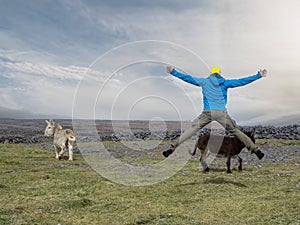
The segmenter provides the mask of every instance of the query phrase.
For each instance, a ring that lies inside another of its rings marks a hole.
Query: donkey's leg
[[[70,142],[68,146],[69,152],[69,161],[73,161],[73,146]]]
[[[57,159],[59,159],[59,155],[58,148],[57,149],[56,145],[53,145],[55,150],[56,158]]]
[[[63,145],[61,145],[61,151],[59,153],[59,159],[61,159],[64,153],[65,146]]]
[[[203,172],[209,172],[209,168],[207,164],[206,163],[205,158],[206,160],[206,154],[205,150],[204,153],[201,149],[201,153],[200,162],[203,168]]]
[[[240,158],[237,154],[237,159],[239,163],[238,170],[240,173],[242,170],[242,158]]]
[[[227,173],[232,173],[231,169],[230,171],[231,156],[227,156],[226,161],[227,169]]]

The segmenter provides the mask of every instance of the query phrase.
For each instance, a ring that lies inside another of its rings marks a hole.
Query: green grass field
[[[233,174],[225,174],[225,165],[206,174],[199,172],[199,163],[195,160],[190,160],[185,167],[174,176],[160,183],[151,186],[135,187],[126,186],[114,183],[102,177],[88,166],[80,154],[75,154],[75,161],[71,162],[64,160],[59,161],[54,159],[54,153],[41,148],[22,145],[0,145],[0,224],[73,224],[98,224],[102,225],[111,224],[139,224],[227,224],[300,224],[300,159],[296,158],[288,163],[270,164],[266,163],[265,167],[245,166],[243,173],[238,173],[234,167]]]

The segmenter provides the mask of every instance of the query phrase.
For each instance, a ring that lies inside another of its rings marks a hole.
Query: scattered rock
[[[46,180],[46,179],[50,179],[50,176],[47,174],[42,177],[42,178]]]
[[[132,141],[137,139],[142,140],[172,140],[176,138],[181,135],[182,131],[178,129],[179,130],[164,131],[164,130],[152,132],[146,131],[142,131],[138,132],[130,133],[121,132],[117,134],[116,133],[112,134],[105,134],[101,135],[101,141]],[[299,140],[300,136],[299,134],[300,126],[298,125],[291,125],[282,127],[266,126],[259,126],[249,127],[251,126],[238,127],[243,131],[255,128],[256,134],[256,139],[280,139]],[[208,129],[206,128],[199,131],[199,135],[211,133],[216,134],[223,135],[224,131],[216,129]],[[231,136],[231,134],[226,131],[225,130],[225,135]]]
[[[14,171],[8,171],[4,173],[8,174],[16,174],[18,172]]]
[[[116,142],[126,141],[160,140],[172,140],[180,136],[184,129],[190,127],[190,123],[183,124],[179,122],[166,122],[167,130],[161,129],[149,130],[149,122],[145,121],[134,121],[129,123],[129,131],[126,127],[127,123],[121,121],[117,125],[126,128],[122,129],[118,129],[118,133],[115,132],[111,121],[96,121],[96,127],[100,135],[90,135],[90,130],[88,126],[85,134],[75,138],[79,141],[84,142],[113,141]],[[0,143],[9,144],[22,144],[35,145],[37,144],[50,151],[54,151],[52,142],[54,138],[44,137],[45,124],[45,120],[0,120],[6,126],[0,126]],[[243,150],[240,155],[243,159],[244,165],[255,165],[259,167],[264,167],[264,160],[276,164],[280,162],[284,162],[288,163],[293,159],[300,156],[300,146],[281,146],[283,147],[262,145],[260,149],[265,153],[265,157],[262,161],[258,161],[255,155]],[[238,127],[243,131],[255,128],[257,139],[265,139],[269,138],[280,139],[287,139],[300,140],[300,125],[290,125],[281,127],[269,126],[259,126],[249,127],[251,126]],[[106,148],[115,158],[122,158],[124,155],[132,157],[158,157],[157,152],[153,153],[151,150],[137,151],[120,143],[112,145],[108,143]],[[205,128],[199,131],[199,135],[208,133],[219,134],[224,134],[223,130]],[[72,121],[68,120],[57,120],[63,127],[72,129]],[[158,149],[165,149],[169,146],[163,142],[158,147]],[[78,146],[74,145],[74,152],[79,152]],[[230,135],[226,130],[225,135]],[[196,134],[192,139],[197,139]],[[299,167],[299,162],[294,164]],[[232,164],[236,164],[235,159]],[[61,167],[67,166],[62,164]]]

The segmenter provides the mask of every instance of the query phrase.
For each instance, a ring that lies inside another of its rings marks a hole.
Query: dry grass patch
[[[130,187],[117,184],[103,178],[89,167],[80,155],[75,155],[75,162],[64,160],[58,161],[53,158],[53,153],[40,148],[21,145],[0,145],[0,224],[107,224],[111,225],[116,224],[244,224],[300,224],[299,212],[300,162],[299,157],[288,163],[281,163],[274,165],[266,163],[265,167],[259,168],[247,166],[242,173],[225,174],[224,169],[211,169],[211,173],[205,174],[199,172],[199,163],[192,159],[185,167],[174,176],[165,181],[155,185],[140,187]]]

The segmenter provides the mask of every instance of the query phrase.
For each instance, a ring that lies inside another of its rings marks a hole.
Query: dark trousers
[[[174,141],[173,145],[175,148],[181,144],[188,139],[192,137],[195,133],[206,125],[213,121],[217,121],[219,123],[227,130],[233,134],[251,151],[253,151],[256,147],[256,146],[249,137],[242,132],[237,128],[236,123],[229,115],[227,111],[215,110],[204,110],[201,115],[194,120],[191,127],[186,130],[183,134]]]

